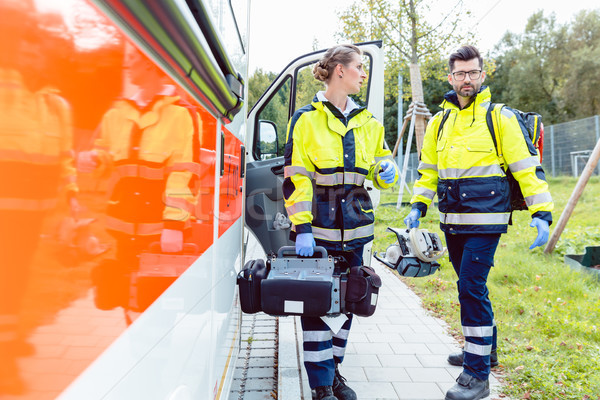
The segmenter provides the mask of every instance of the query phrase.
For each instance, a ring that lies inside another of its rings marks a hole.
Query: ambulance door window
[[[270,98],[261,108],[257,115],[258,127],[258,137],[256,149],[259,159],[263,160],[283,156],[285,145],[290,106],[291,77],[282,82],[278,90],[274,92]]]

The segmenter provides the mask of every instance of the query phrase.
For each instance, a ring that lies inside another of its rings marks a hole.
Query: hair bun
[[[319,62],[314,66],[313,71],[314,78],[320,81],[326,81],[329,75],[329,73],[326,68],[323,68],[321,62]]]

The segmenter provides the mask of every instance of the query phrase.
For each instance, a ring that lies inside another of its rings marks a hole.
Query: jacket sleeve
[[[65,186],[64,187],[68,197],[75,196],[79,191],[77,183],[77,174],[74,160],[72,120],[70,108],[67,104],[64,111],[65,115],[64,118],[66,122],[63,127],[64,131],[64,135],[62,137],[62,148],[61,155],[62,153],[61,162],[62,178]]]
[[[504,160],[514,177],[518,182],[530,213],[532,217],[538,217],[546,220],[551,223],[552,219],[553,202],[544,173],[540,163],[539,155],[531,142],[527,133],[523,131],[515,115],[510,109],[503,107],[501,111],[499,121],[500,125],[502,152]]]
[[[111,108],[103,115],[98,129],[98,137],[95,139],[93,147],[97,154],[98,158],[97,160],[98,164],[94,173],[95,178],[108,178],[112,172],[113,168],[113,158],[111,152],[111,148],[114,144],[111,141],[110,133],[113,128],[114,130],[115,120],[114,116],[116,112],[114,108]]]
[[[426,211],[433,199],[437,191],[438,175],[437,140],[438,129],[440,121],[443,116],[441,111],[432,118],[427,127],[424,137],[423,146],[421,150],[420,160],[418,168],[419,177],[415,182],[413,188],[413,195],[410,201],[412,208],[418,208],[421,212],[422,216],[426,216]]]
[[[164,227],[168,229],[182,230],[189,227],[196,203],[196,195],[193,191],[193,182],[199,173],[199,165],[194,156],[194,150],[199,151],[199,132],[201,124],[197,113],[182,106],[171,106],[179,107],[178,116],[177,132],[172,132],[175,134],[179,133],[178,143],[166,166],[168,174],[165,191],[165,207],[163,211]],[[198,138],[195,143],[194,137]]]
[[[301,115],[295,114],[289,122],[284,155],[285,162],[284,173],[284,181],[282,187],[286,210],[291,222],[295,225],[296,233],[308,233],[312,232],[312,206],[313,190],[312,181],[315,176],[315,169],[306,152],[303,141],[305,134],[305,127],[302,120]]]
[[[73,140],[73,125],[71,108],[68,102],[56,92],[52,91],[46,95],[51,108],[57,115],[60,121],[60,153],[61,175],[64,190],[69,198],[78,194],[77,175],[74,159]]]
[[[374,134],[373,136],[378,144],[377,145],[374,157],[374,162],[370,167],[366,179],[372,180],[375,187],[380,190],[391,188],[395,185],[399,177],[399,169],[396,165],[396,173],[392,183],[387,183],[379,178],[379,172],[381,169],[381,163],[384,161],[388,161],[396,164],[392,158],[390,150],[385,148],[384,142],[385,140],[385,129],[378,121],[374,130]]]

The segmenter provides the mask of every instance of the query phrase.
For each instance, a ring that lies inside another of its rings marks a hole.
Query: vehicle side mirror
[[[277,127],[275,123],[271,121],[267,120],[259,120],[259,148],[261,160],[273,158],[277,156],[278,142]]]

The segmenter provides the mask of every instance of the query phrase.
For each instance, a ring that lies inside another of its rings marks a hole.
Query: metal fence
[[[544,145],[542,165],[547,176],[569,175],[577,177],[581,174],[596,144],[600,139],[600,115],[592,117],[544,127]],[[418,160],[417,153],[410,153],[406,175],[406,182],[412,182],[418,178]],[[403,154],[399,151],[397,161],[399,166],[403,165]],[[600,162],[593,174],[600,175]]]
[[[596,144],[600,138],[600,116],[596,116],[560,124],[549,126],[544,129],[545,134],[544,145],[543,160],[542,165],[546,174],[550,176],[569,175],[576,177],[581,174]],[[593,174],[600,175],[600,163]]]

